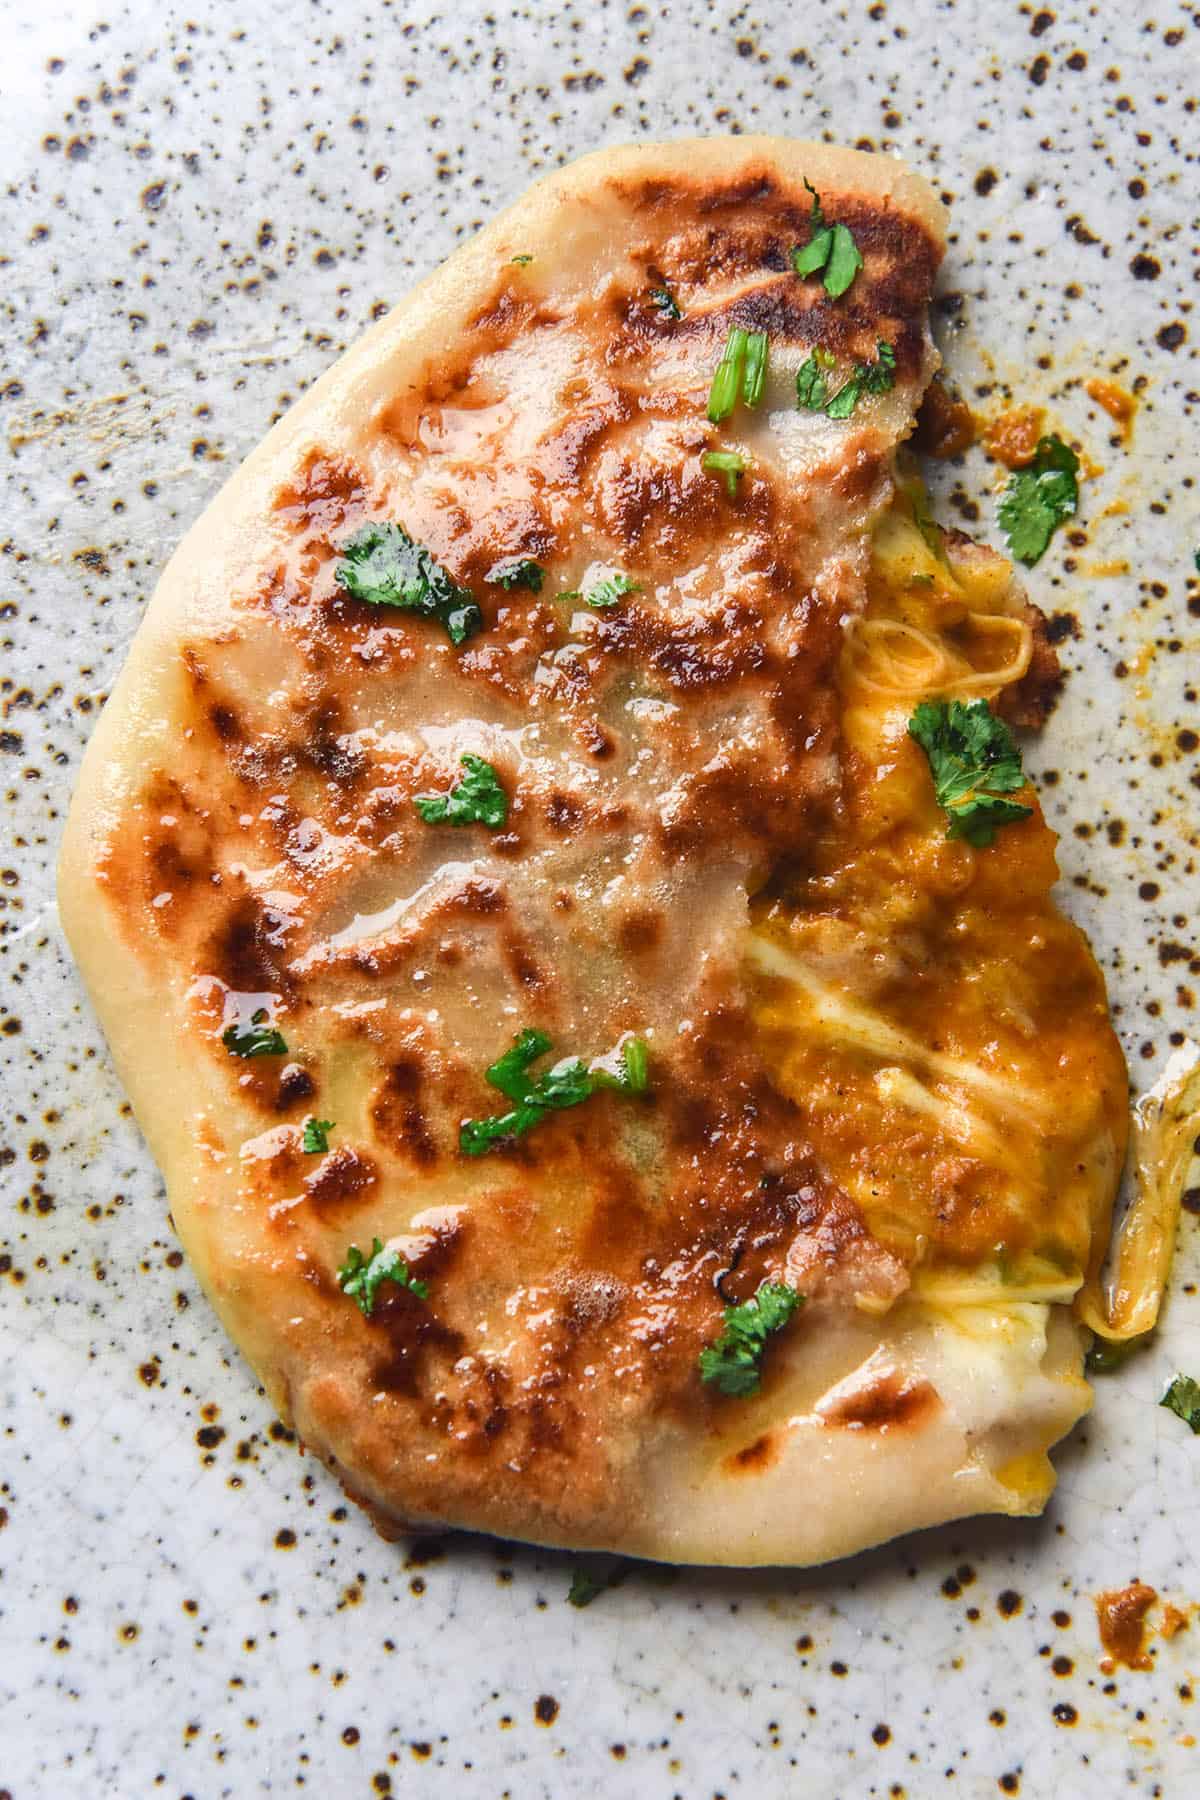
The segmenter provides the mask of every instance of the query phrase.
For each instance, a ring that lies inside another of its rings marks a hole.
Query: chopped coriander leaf
[[[636,1566],[629,1560],[621,1559],[604,1568],[593,1569],[581,1564],[572,1566],[570,1587],[567,1596],[568,1603],[579,1608],[585,1607],[604,1592],[619,1587]],[[651,1565],[642,1572],[649,1574],[655,1566]],[[673,1576],[678,1572],[670,1569],[669,1574]]]
[[[747,339],[742,388],[742,398],[748,407],[755,408],[761,403],[765,386],[769,342],[767,332],[749,332]]]
[[[895,354],[891,345],[882,340],[877,342],[877,359],[874,363],[858,364],[850,378],[828,402],[825,408],[826,415],[831,418],[840,419],[851,416],[863,395],[888,392],[894,385]]]
[[[832,233],[826,226],[821,201],[816,189],[804,178],[804,186],[812,197],[812,205],[810,213],[810,243],[803,249],[797,248],[792,251],[793,266],[798,274],[805,275],[816,272],[824,267],[829,255]]]
[[[342,546],[342,560],[335,571],[335,580],[353,597],[373,605],[391,605],[439,621],[457,646],[483,627],[483,617],[471,591],[458,585],[428,551],[416,543],[399,524],[384,521],[366,525]]]
[[[998,827],[1031,816],[1033,808],[1002,797],[1026,785],[1019,750],[1007,725],[993,715],[987,702],[981,699],[964,704],[958,700],[920,703],[909,722],[908,731],[924,751],[933,777],[936,799],[948,815],[947,838],[963,839],[978,849],[992,844]]]
[[[311,1117],[304,1122],[302,1142],[302,1151],[307,1154],[323,1154],[329,1151],[328,1133],[334,1128],[335,1122],[331,1120],[322,1120]]]
[[[648,1090],[648,1047],[643,1039],[629,1037],[620,1048],[615,1072],[605,1066],[605,1059],[598,1059],[593,1063],[590,1072],[594,1087],[611,1089],[625,1093],[642,1094]]]
[[[838,298],[846,292],[864,265],[862,256],[849,229],[840,223],[832,229],[832,241],[826,266],[824,284],[827,294],[832,298]]]
[[[533,261],[533,255],[526,253],[522,253],[513,256],[510,260],[511,263],[520,266],[525,266],[529,264]]]
[[[406,1288],[418,1299],[425,1300],[428,1295],[427,1283],[413,1277],[404,1258],[394,1250],[386,1249],[376,1236],[369,1257],[364,1257],[356,1245],[350,1245],[345,1262],[337,1269],[337,1279],[343,1292],[354,1299],[365,1317],[371,1318],[378,1288],[385,1279]]]
[[[537,594],[541,591],[545,570],[534,560],[529,558],[506,559],[495,564],[487,571],[487,582],[496,583],[506,590],[522,586]]]
[[[698,1359],[702,1382],[714,1384],[725,1395],[743,1397],[757,1392],[761,1383],[760,1362],[768,1337],[783,1327],[804,1300],[804,1296],[785,1284],[764,1282],[753,1297],[740,1305],[726,1307],[722,1332],[715,1342],[702,1350]]]
[[[707,410],[707,415],[711,423],[720,423],[732,414],[741,388],[749,333],[741,327],[730,327],[724,350],[711,384]]]
[[[530,1064],[552,1047],[552,1039],[545,1033],[533,1028],[525,1028],[516,1037],[512,1047],[485,1071],[488,1082],[511,1099],[521,1101],[528,1087],[526,1072]]]
[[[1137,1338],[1122,1342],[1110,1341],[1097,1337],[1085,1358],[1085,1371],[1091,1375],[1112,1373],[1122,1367],[1132,1354],[1143,1346],[1145,1339]]]
[[[507,819],[508,798],[491,764],[470,752],[459,759],[468,774],[448,795],[417,795],[414,804],[422,819],[429,824],[443,823],[463,825],[479,822],[494,830],[502,829]]]
[[[650,297],[664,316],[672,320],[678,320],[683,316],[680,307],[671,292],[665,287],[650,289]]]
[[[905,488],[912,508],[914,521],[925,543],[935,557],[944,565],[949,566],[944,535],[932,513],[927,492],[922,482],[918,478]],[[932,577],[927,575],[926,580],[931,581]]]
[[[626,1041],[622,1052],[625,1074],[625,1083],[628,1091],[641,1094],[648,1090],[649,1051],[644,1039],[632,1038]]]
[[[586,1607],[596,1598],[608,1588],[609,1584],[605,1579],[599,1579],[584,1567],[577,1567],[572,1570],[571,1581],[567,1596],[568,1602],[576,1608]]]
[[[1200,1384],[1192,1377],[1179,1374],[1172,1380],[1160,1401],[1160,1405],[1173,1412],[1188,1425],[1193,1433],[1200,1435]]]
[[[827,227],[814,234],[807,246],[794,248],[791,253],[791,259],[795,272],[804,278],[825,268],[831,252],[833,236],[832,228]]]
[[[582,1103],[603,1087],[630,1094],[645,1093],[648,1085],[648,1053],[642,1039],[626,1040],[618,1074],[601,1067],[590,1067],[580,1058],[563,1058],[538,1078],[530,1073],[531,1064],[550,1050],[553,1042],[543,1031],[527,1028],[517,1035],[511,1048],[486,1070],[486,1080],[514,1104],[505,1114],[463,1121],[460,1130],[460,1150],[468,1156],[479,1156],[521,1136],[542,1122],[549,1112],[569,1108]]]
[[[1079,460],[1075,452],[1056,435],[1040,438],[1032,463],[1014,472],[999,505],[999,520],[1012,555],[1027,566],[1035,564],[1045,552],[1056,526],[1075,514],[1077,505]]]
[[[837,299],[847,291],[864,265],[862,257],[850,229],[843,224],[827,225],[819,196],[806,179],[805,186],[813,197],[810,219],[811,236],[807,246],[794,248],[791,253],[793,267],[798,276],[805,277],[824,271],[823,285],[830,298]]]
[[[823,409],[828,397],[828,374],[835,366],[835,357],[830,353],[817,346],[799,369],[796,377],[797,399],[800,407],[815,411]]]
[[[832,419],[845,419],[852,415],[860,399],[865,395],[887,392],[894,386],[895,351],[885,340],[877,341],[877,360],[871,363],[857,363],[846,381],[830,397],[828,373],[835,365],[834,357],[819,348],[815,349],[798,371],[796,380],[798,405],[805,409],[824,412]]]
[[[228,1026],[222,1034],[222,1043],[230,1053],[244,1058],[287,1054],[288,1046],[280,1032],[266,1023],[270,1015],[265,1008],[259,1008],[253,1014],[249,1024],[239,1021]]]
[[[561,600],[583,600],[586,605],[594,609],[602,610],[615,606],[623,596],[640,590],[639,585],[628,576],[618,571],[594,585],[585,592],[581,590],[564,591],[557,597]]]
[[[730,451],[709,451],[702,456],[701,466],[707,472],[723,475],[728,495],[731,499],[736,497],[738,478],[745,472],[746,464],[745,460],[739,453]]]

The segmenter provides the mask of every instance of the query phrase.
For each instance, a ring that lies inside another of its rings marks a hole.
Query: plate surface
[[[1032,763],[1061,842],[1062,901],[1092,934],[1136,1083],[1148,1084],[1200,998],[1197,879],[1200,502],[1193,481],[1197,405],[1196,162],[1200,17],[1185,10],[926,4],[721,11],[703,5],[416,9],[363,0],[355,8],[199,0],[189,9],[19,2],[9,11],[4,89],[4,575],[0,614],[3,780],[0,1306],[5,1431],[0,1469],[0,1792],[28,1796],[443,1794],[581,1800],[586,1796],[1129,1794],[1197,1792],[1199,1617],[1172,1639],[1152,1633],[1150,1670],[1101,1672],[1093,1595],[1139,1577],[1184,1611],[1199,1597],[1200,1444],[1155,1401],[1178,1367],[1200,1375],[1197,1225],[1185,1214],[1168,1317],[1153,1346],[1099,1385],[1095,1412],[1057,1456],[1061,1487],[1043,1521],[963,1523],[813,1574],[628,1572],[585,1612],[568,1606],[569,1558],[466,1538],[418,1548],[382,1544],[319,1468],[301,1462],[213,1319],[175,1246],[156,1173],[132,1123],[57,929],[52,860],[79,753],[168,551],[267,426],[368,321],[540,172],[601,143],[742,128],[833,139],[903,154],[946,193],[955,225],[935,318],[952,382],[984,409],[1029,399],[1082,442],[1098,471],[1084,487],[1079,533],[1060,535],[1028,585],[1058,625],[1071,680]],[[941,515],[996,542],[993,468],[976,454],[937,473]],[[1141,399],[1128,444],[1082,387],[1093,376],[1116,378]]]

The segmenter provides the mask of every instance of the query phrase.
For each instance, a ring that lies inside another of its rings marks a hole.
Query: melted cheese
[[[1008,564],[988,553],[947,549],[911,494],[904,494],[877,529],[867,610],[848,635],[839,682],[859,761],[844,813],[784,894],[759,903],[748,957],[759,979],[758,1022],[776,1080],[801,1109],[823,1160],[859,1204],[878,1238],[909,1267],[913,1295],[943,1315],[963,1308],[1004,1321],[1029,1305],[1070,1304],[1102,1250],[1114,1172],[1123,1148],[1124,1078],[1117,1046],[1094,1030],[1105,1004],[1100,976],[1081,934],[1055,914],[1053,836],[1040,816],[1002,830],[987,850],[949,841],[922,753],[908,737],[907,722],[918,700],[939,695],[994,697],[1029,665],[1029,627],[1019,616]]]

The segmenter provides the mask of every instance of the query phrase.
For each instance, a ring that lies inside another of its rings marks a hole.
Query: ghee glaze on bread
[[[1032,793],[986,847],[951,837],[908,720],[921,699],[1036,714],[1054,657],[1006,562],[933,528],[896,457],[937,361],[926,316],[944,241],[943,207],[897,161],[788,140],[750,137],[602,151],[539,183],[371,330],[272,431],[190,532],[169,564],[89,748],[62,850],[62,913],[192,1263],[281,1414],[386,1530],[447,1525],[680,1561],[808,1564],[972,1511],[1039,1511],[1054,1482],[1046,1452],[1089,1405],[1071,1299],[1101,1258],[1124,1141],[1125,1078],[1098,971],[1081,934],[1053,910],[1054,843]],[[705,407],[730,331],[767,336],[765,391],[712,424]],[[863,259],[842,294],[793,265],[816,231],[814,194]],[[889,373],[843,417],[797,402],[797,374],[817,351],[827,386],[890,355]],[[769,1330],[757,1296],[792,1295]]]

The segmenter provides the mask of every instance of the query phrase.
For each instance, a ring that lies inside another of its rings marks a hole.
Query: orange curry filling
[[[915,1290],[953,1292],[953,1273],[988,1265],[997,1283],[1039,1298],[1069,1300],[1106,1249],[1108,1176],[1124,1156],[1128,1088],[1119,1049],[1109,1030],[1103,980],[1085,938],[1052,904],[1056,840],[1029,788],[1018,796],[1033,815],[999,830],[986,850],[948,839],[923,752],[908,734],[908,721],[920,699],[988,698],[999,712],[1020,708],[1035,648],[1025,609],[1014,610],[1007,563],[987,550],[920,530],[920,506],[911,518],[902,504],[878,532],[867,612],[850,629],[839,669],[848,770],[843,803],[802,872],[765,890],[757,901],[755,961],[762,979],[758,1017],[774,1078],[803,1111],[818,1157],[861,1207],[874,1235],[910,1268]]]

